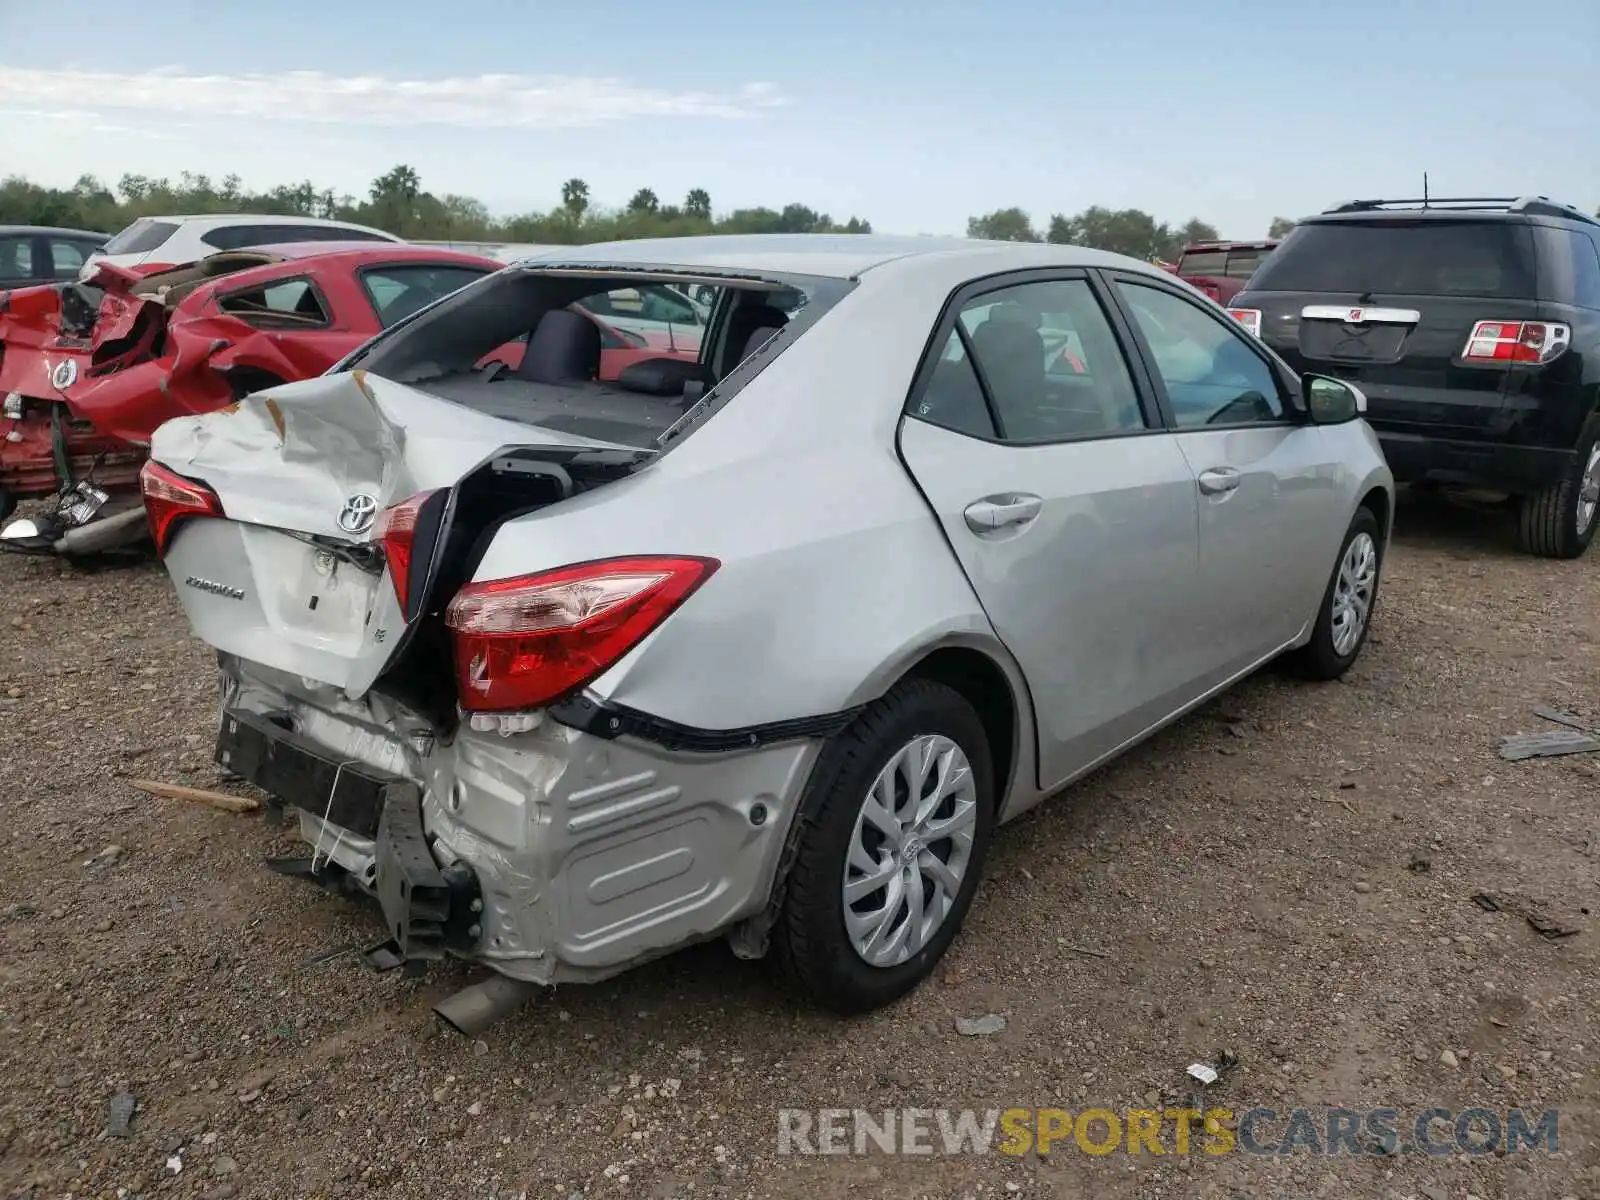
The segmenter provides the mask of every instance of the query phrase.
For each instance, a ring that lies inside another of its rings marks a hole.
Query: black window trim
[[[258,291],[263,292],[288,283],[305,282],[320,303],[327,318],[324,322],[314,324],[302,321],[277,329],[326,331],[348,327],[348,322],[341,323],[339,315],[323,290],[309,274],[299,273],[257,284],[247,285],[217,292],[215,298],[218,313],[249,323],[249,317],[256,314],[243,314],[225,311],[223,304],[231,297]]]
[[[422,268],[427,269],[451,268],[480,272],[472,284],[497,272],[504,267],[481,267],[476,264],[431,260],[398,259],[377,263],[363,263],[355,269],[356,281],[380,331],[386,328],[366,280],[367,273],[380,273],[393,270]],[[425,311],[446,297],[437,297],[417,312]]]
[[[1116,307],[1121,314],[1138,349],[1145,379],[1158,395],[1161,409],[1172,430],[1181,433],[1260,428],[1268,429],[1291,427],[1304,424],[1295,392],[1283,365],[1275,361],[1265,347],[1249,337],[1243,330],[1228,327],[1232,319],[1225,311],[1218,315],[1191,296],[1159,279],[1136,272],[1108,270],[1103,275]],[[1183,302],[1214,321],[1259,359],[1277,385],[1279,403],[1285,416],[1269,421],[1257,420],[1183,426],[1178,421],[1152,349],[1120,290],[1120,284],[1148,287]]]
[[[1173,432],[1164,402],[1151,387],[1129,338],[1129,331],[1096,272],[1087,268],[1044,267],[1009,271],[968,280],[949,295],[927,343],[902,409],[902,419],[911,419],[973,440],[1006,447],[1037,447],[1163,435]],[[1107,430],[1030,439],[1006,438],[993,396],[959,319],[962,309],[976,297],[1029,284],[1084,281],[1101,309],[1128,373],[1145,426],[1139,429]],[[955,428],[916,411],[917,404],[925,392],[952,333],[956,332],[978,384],[996,435],[986,437],[970,430]]]

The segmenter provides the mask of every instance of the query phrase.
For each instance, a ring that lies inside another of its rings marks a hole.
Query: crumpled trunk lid
[[[212,646],[242,658],[342,688],[352,699],[366,692],[402,646],[410,627],[430,613],[426,603],[407,621],[374,531],[377,514],[424,491],[443,492],[432,537],[419,536],[410,571],[436,573],[452,533],[475,536],[478,530],[452,530],[459,484],[538,443],[540,455],[573,456],[617,452],[632,460],[639,452],[485,415],[361,371],[350,370],[260,392],[223,411],[172,420],[155,431],[151,457],[171,471],[212,488],[220,500],[225,519],[188,519],[175,531],[164,560],[195,633]],[[471,521],[483,526],[483,508],[476,506]],[[534,479],[524,467],[507,474]]]

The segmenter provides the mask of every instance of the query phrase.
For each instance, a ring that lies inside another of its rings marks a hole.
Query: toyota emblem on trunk
[[[65,359],[57,364],[51,372],[49,378],[52,385],[57,391],[64,391],[73,385],[77,377],[77,362],[71,359]]]
[[[374,523],[377,507],[376,499],[369,494],[357,493],[347,498],[338,516],[338,525],[344,531],[351,534],[359,534],[365,532]]]

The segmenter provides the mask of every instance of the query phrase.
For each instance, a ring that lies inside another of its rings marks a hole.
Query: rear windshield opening
[[[103,246],[103,252],[108,255],[135,254],[145,253],[158,249],[177,231],[177,225],[148,218],[141,218],[132,223]]]
[[[1252,290],[1532,299],[1535,294],[1534,245],[1526,224],[1504,221],[1425,220],[1322,222],[1298,226],[1266,260],[1252,282]]]
[[[830,308],[852,286],[843,281],[796,276],[722,276],[685,272],[548,268],[509,268],[465,288],[376,339],[346,364],[486,413],[598,440],[650,450],[695,402],[716,389],[724,397],[745,379],[728,380],[739,365],[769,342],[779,350]]]

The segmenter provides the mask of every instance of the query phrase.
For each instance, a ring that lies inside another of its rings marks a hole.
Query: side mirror
[[[1341,424],[1356,419],[1367,411],[1366,396],[1352,384],[1330,376],[1304,375],[1301,382],[1303,400],[1311,421],[1317,424]]]

